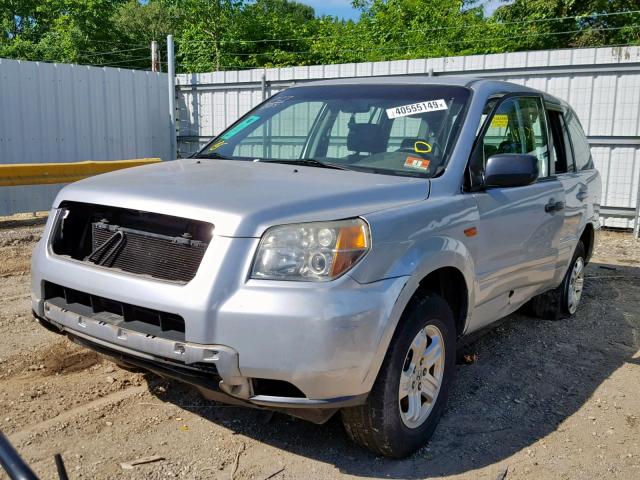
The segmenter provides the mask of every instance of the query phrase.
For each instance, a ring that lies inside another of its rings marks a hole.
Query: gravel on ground
[[[450,479],[640,479],[640,243],[627,233],[603,232],[588,270],[583,302],[574,318],[558,321],[535,320],[516,313],[501,321],[495,328],[462,348],[455,386],[446,412],[431,442],[412,457],[398,462],[379,458],[349,442],[337,417],[320,426],[278,414],[208,402],[187,386],[152,375],[124,370],[108,360],[42,328],[31,317],[29,294],[29,266],[31,250],[42,233],[43,215],[0,220],[0,421],[1,429],[42,478],[56,478],[53,454],[62,453],[72,479],[162,479],[166,478],[227,479],[445,478]],[[158,455],[163,458],[124,469],[120,464]]]

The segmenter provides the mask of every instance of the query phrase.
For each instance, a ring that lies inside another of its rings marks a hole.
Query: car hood
[[[66,186],[58,195],[55,205],[66,200],[128,208],[206,221],[214,224],[216,234],[221,236],[258,237],[270,226],[287,223],[332,220],[362,215],[401,204],[419,201],[427,198],[430,184],[428,179],[386,175],[331,169],[261,162],[185,159],[121,170],[89,178]]]

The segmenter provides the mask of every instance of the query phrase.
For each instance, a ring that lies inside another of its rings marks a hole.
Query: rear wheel
[[[585,266],[584,255],[584,249],[580,241],[580,256],[574,257],[573,263],[568,272],[563,286],[567,290],[563,292],[563,302],[562,306],[563,312],[569,315],[573,315],[576,311],[581,300],[584,283],[584,270]]]
[[[455,324],[452,312],[445,300],[433,293],[410,306],[391,343],[380,372],[365,405],[343,409],[342,417],[347,433],[356,442],[375,453],[390,457],[399,458],[409,455],[425,444],[433,433],[444,410],[455,367]]]
[[[556,288],[535,297],[528,302],[525,307],[525,311],[532,316],[545,319],[555,320],[574,315],[581,300],[584,284],[584,273],[586,262],[586,257],[585,248],[583,242],[579,241],[562,283]]]

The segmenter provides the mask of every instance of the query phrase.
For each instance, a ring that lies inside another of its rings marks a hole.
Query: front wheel
[[[426,443],[432,435],[444,410],[455,369],[456,328],[452,311],[445,300],[434,294],[430,294],[410,305],[393,338],[381,369],[365,404],[360,406],[343,409],[342,416],[346,431],[352,440],[375,453],[394,458],[402,458],[414,452]]]

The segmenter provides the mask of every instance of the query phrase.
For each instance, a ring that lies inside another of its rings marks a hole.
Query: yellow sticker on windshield
[[[431,153],[432,149],[432,146],[428,143],[424,141],[416,141],[414,145],[414,151],[417,153]]]
[[[211,151],[213,151],[219,148],[224,145],[226,145],[226,143],[224,140],[220,140],[212,145],[209,149]]]
[[[493,118],[491,123],[491,127],[494,128],[506,128],[508,125],[508,115],[504,114],[496,114]]]

